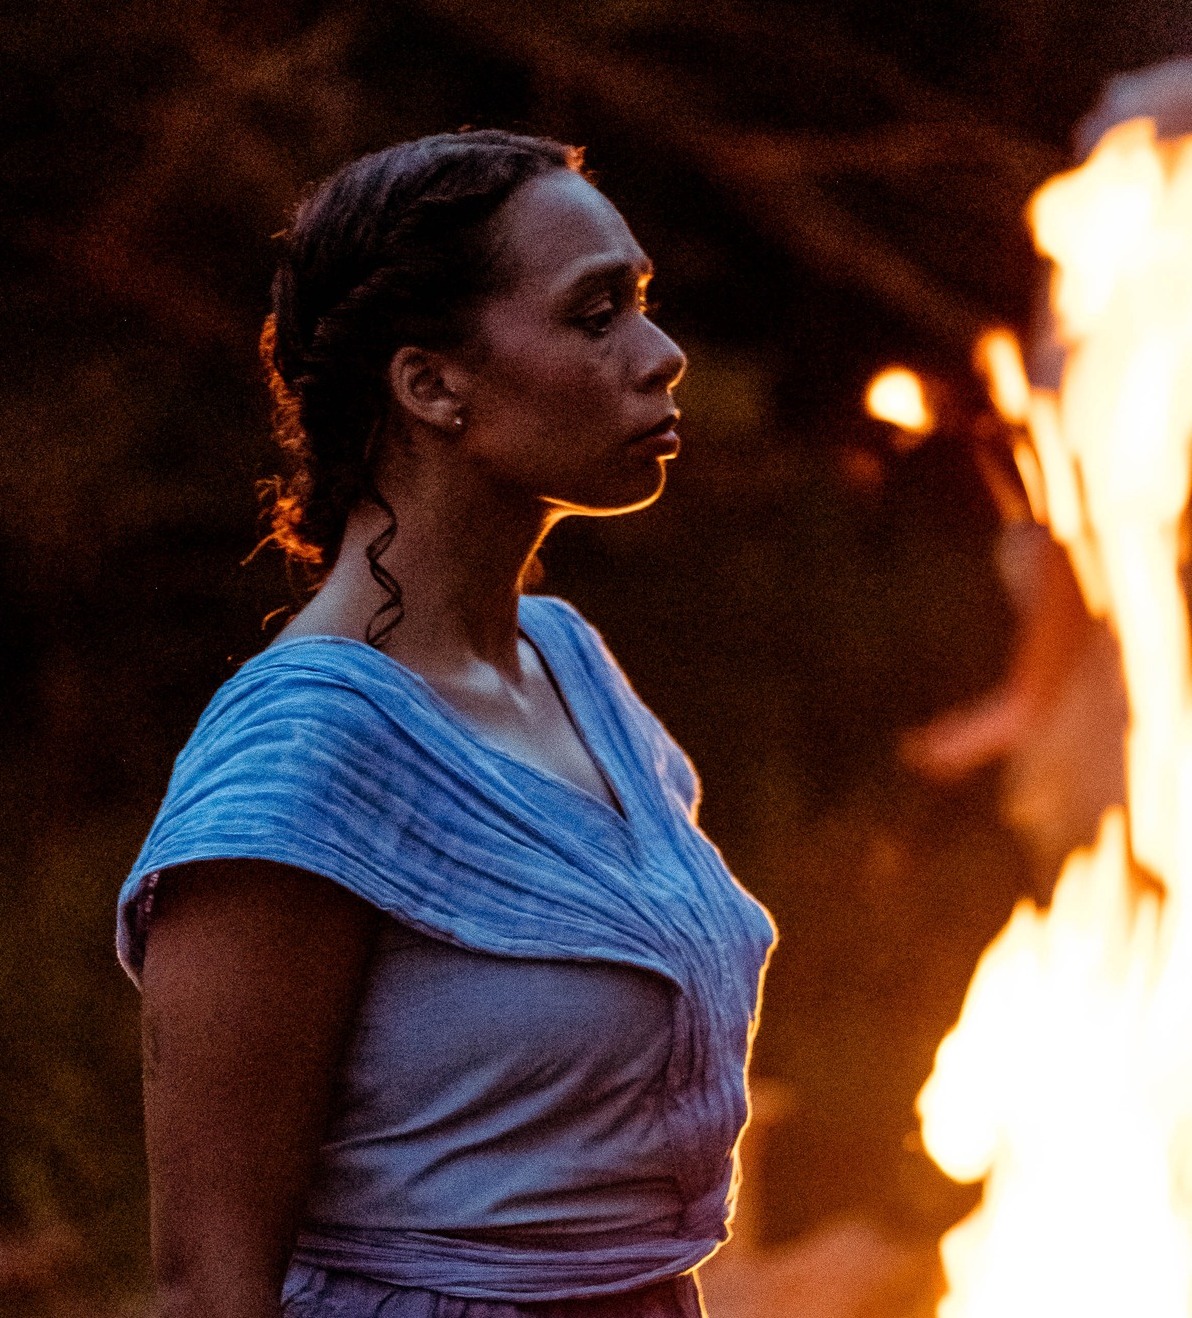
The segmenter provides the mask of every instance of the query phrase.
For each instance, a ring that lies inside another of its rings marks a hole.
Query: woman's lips
[[[650,452],[653,456],[666,457],[673,457],[679,452],[681,441],[675,427],[679,419],[679,413],[675,412],[668,415],[650,429],[640,434],[630,441],[630,447]]]

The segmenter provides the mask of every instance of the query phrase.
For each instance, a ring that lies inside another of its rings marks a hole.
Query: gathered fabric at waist
[[[613,1296],[526,1303],[462,1298],[422,1289],[397,1288],[356,1274],[295,1264],[291,1269],[283,1299],[283,1318],[706,1318],[695,1276],[689,1274]]]
[[[715,1250],[719,1240],[678,1238],[671,1234],[652,1235],[629,1231],[526,1237],[496,1234],[476,1236],[419,1231],[358,1230],[343,1232],[303,1231],[294,1252],[288,1291],[296,1269],[309,1268],[354,1274],[389,1287],[428,1291],[465,1299],[531,1304],[619,1295],[673,1279],[695,1268]]]

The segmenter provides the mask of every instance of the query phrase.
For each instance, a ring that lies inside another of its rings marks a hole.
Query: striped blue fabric
[[[292,1267],[283,1292],[283,1318],[706,1318],[696,1281],[689,1275],[625,1294],[603,1297],[527,1303],[470,1299],[422,1289],[397,1288],[354,1273],[297,1265]]]
[[[527,1300],[612,1293],[686,1271],[724,1239],[736,1188],[734,1149],[747,1115],[745,1068],[774,928],[765,910],[740,887],[696,822],[699,783],[686,757],[632,689],[595,631],[562,600],[532,595],[521,600],[520,625],[553,675],[578,729],[625,812],[487,743],[421,677],[364,643],[337,637],[305,637],[276,643],[244,665],[217,693],[177,761],[164,803],[121,894],[117,937],[120,959],[135,980],[144,958],[140,900],[150,876],[181,862],[232,857],[268,859],[325,875],[424,933],[469,949],[507,957],[618,963],[662,975],[677,988],[664,1111],[684,1213],[672,1239],[611,1242],[598,1257],[568,1259],[564,1249],[516,1259],[517,1283],[493,1287],[493,1299]],[[491,1243],[435,1236],[432,1229],[392,1239],[390,1281],[477,1297],[504,1271]]]

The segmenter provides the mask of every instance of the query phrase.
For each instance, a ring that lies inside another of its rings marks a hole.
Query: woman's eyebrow
[[[653,278],[654,270],[653,262],[646,258],[638,263],[624,260],[613,260],[600,263],[588,268],[574,280],[569,290],[572,295],[581,295],[591,289],[611,285],[629,285],[636,286]]]

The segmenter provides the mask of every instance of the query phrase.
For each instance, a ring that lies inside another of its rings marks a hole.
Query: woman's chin
[[[660,464],[660,470],[651,490],[642,498],[623,507],[620,511],[628,513],[642,510],[650,506],[660,498],[664,490],[666,482],[666,467]]]
[[[604,510],[610,515],[639,511],[653,504],[662,494],[666,484],[668,459],[652,458],[647,466],[635,473],[632,481],[626,480],[622,489],[609,499]]]
[[[579,491],[571,495],[550,500],[556,507],[568,513],[590,516],[615,516],[644,509],[656,501],[663,492],[666,481],[666,460],[651,459],[648,466],[639,465],[635,471],[619,473],[617,482],[602,482],[600,486]]]

